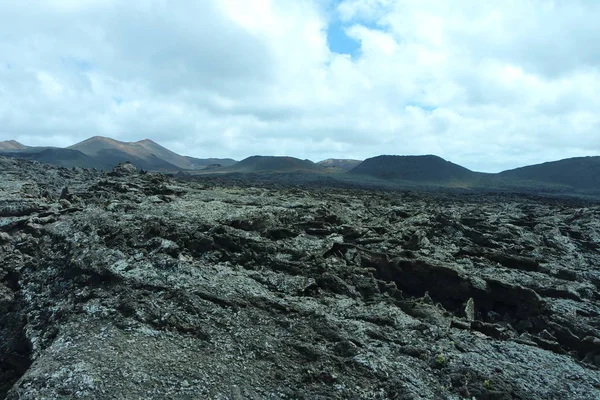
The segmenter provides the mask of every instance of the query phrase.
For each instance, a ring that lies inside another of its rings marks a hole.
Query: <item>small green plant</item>
[[[438,354],[435,358],[434,362],[436,367],[438,368],[442,368],[448,365],[449,362],[447,358],[444,354]]]
[[[492,382],[488,379],[487,379],[483,381],[483,387],[488,390],[493,390],[493,386]]]

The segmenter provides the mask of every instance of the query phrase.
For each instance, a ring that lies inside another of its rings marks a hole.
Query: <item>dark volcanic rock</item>
[[[121,177],[134,174],[137,170],[135,166],[132,164],[128,162],[123,162],[125,163],[121,163],[113,168],[109,175]]]
[[[600,270],[600,206],[567,200],[535,199],[515,196],[394,193],[313,187],[309,190],[257,182],[243,183],[212,177],[179,181],[163,174],[101,174],[91,170],[58,168],[0,156],[0,398],[15,399],[112,398],[303,399],[600,399]]]

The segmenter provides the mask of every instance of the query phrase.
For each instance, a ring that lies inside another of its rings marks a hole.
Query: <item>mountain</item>
[[[128,161],[139,164],[137,168],[152,169],[161,169],[175,167],[175,169],[187,169],[190,165],[190,161],[183,157],[163,147],[148,139],[137,142],[122,142],[109,138],[96,136],[74,145],[67,148],[77,150],[89,156],[98,157],[123,161]]]
[[[131,143],[122,142],[106,137],[95,136],[68,147],[70,149],[79,151],[90,156],[97,156],[102,150],[118,150],[133,155],[138,156],[140,152],[147,155],[147,151],[140,146],[136,149]]]
[[[123,142],[105,137],[95,136],[74,145],[68,147],[67,149],[78,151],[94,159],[94,163],[102,165],[102,169],[108,169],[121,162],[129,161],[139,169],[158,171],[177,171],[184,169],[167,161],[150,152],[148,149],[137,142]]]
[[[408,182],[422,184],[432,184],[453,187],[465,187],[496,190],[505,190],[546,193],[547,192],[564,193],[576,191],[595,192],[600,192],[600,157],[581,157],[567,159],[513,169],[496,174],[487,174],[475,172],[434,155],[416,156],[393,156],[383,155],[366,160],[348,172],[348,175],[354,178],[361,177],[375,178],[387,181],[393,184],[397,182]]]
[[[0,151],[17,151],[26,149],[29,146],[26,146],[14,140],[9,140],[7,141],[1,141],[0,144]]]
[[[413,156],[403,156],[383,155],[367,159],[354,168],[347,173],[355,176],[359,175],[372,177],[387,180],[409,181],[421,183],[450,184],[459,183],[469,183],[479,178],[481,174],[472,171],[468,169],[433,155]]]
[[[209,165],[218,164],[225,166],[233,165],[236,161],[231,159],[201,159],[190,157],[180,155],[164,147],[149,139],[146,139],[135,142],[123,142],[105,137],[96,136],[69,147],[69,149],[77,150],[87,155],[95,157],[102,157],[119,162],[126,161],[130,161],[140,168],[152,170],[193,170],[202,169]]]
[[[110,170],[116,165],[124,161],[129,161],[139,169],[166,172],[172,172],[180,170],[175,166],[155,157],[148,159],[144,159],[116,150],[104,149],[99,151],[96,155],[92,156],[85,154],[80,151],[67,148],[29,147],[19,151],[0,151],[0,155],[36,161],[43,163],[66,167],[71,167],[94,168],[102,170]]]
[[[556,185],[562,185],[582,190],[600,190],[600,156],[593,157],[583,157],[571,158],[513,169],[499,173],[498,177],[514,182],[518,182],[525,185],[527,182],[536,183],[542,183]]]
[[[18,151],[1,151],[0,155],[36,161],[43,163],[66,167],[79,167],[103,169],[107,169],[113,166],[108,166],[105,168],[99,160],[75,150],[59,148],[46,148],[42,147],[38,148],[34,147],[27,147]]]
[[[232,166],[220,169],[220,171],[227,172],[242,172],[246,173],[255,172],[271,172],[275,173],[290,172],[317,172],[315,173],[325,172],[325,168],[316,164],[309,160],[303,160],[292,157],[268,156],[251,156],[239,162]]]
[[[0,155],[3,156],[18,158],[66,167],[77,167],[100,168],[100,163],[95,159],[75,150],[53,147],[39,146],[26,146],[14,140],[0,142]]]
[[[260,173],[265,176],[270,173],[299,174],[303,180],[312,175],[311,179],[322,180],[324,176],[335,180],[386,186],[411,185],[429,185],[490,190],[569,193],[576,192],[600,193],[600,157],[577,157],[518,168],[495,174],[486,174],[473,171],[434,155],[410,156],[382,155],[361,161],[349,159],[326,159],[317,163],[292,157],[266,156],[251,156],[239,162],[229,158],[221,159],[215,158],[201,159],[180,155],[148,139],[132,142],[124,142],[105,137],[96,136],[66,148],[26,146],[14,140],[0,141],[0,155],[21,158],[68,167],[84,167],[109,170],[118,163],[129,161],[139,169],[162,172],[195,171],[199,173]],[[277,175],[279,180],[285,175]]]
[[[325,160],[319,161],[317,164],[322,166],[333,171],[346,172],[352,169],[358,165],[362,162],[361,160],[347,159],[334,159],[330,158]]]
[[[233,165],[237,162],[232,159],[221,159],[215,158],[201,159],[180,155],[171,151],[151,140],[147,139],[136,142],[124,142],[105,137],[95,136],[67,148],[45,147],[29,147],[13,140],[0,142],[0,155],[21,158],[68,167],[85,167],[109,170],[115,165],[128,160],[138,168],[151,171],[174,172],[185,170],[201,170],[209,167],[213,168]]]
[[[204,169],[208,167],[214,168],[215,166],[219,166],[224,167],[231,166],[237,163],[237,161],[233,159],[229,158],[213,158],[201,159],[185,156],[183,156],[189,159],[192,164],[194,168],[191,169]]]
[[[232,159],[218,159],[214,158],[206,159],[201,159],[180,155],[161,146],[149,139],[145,139],[140,141],[129,144],[135,147],[139,146],[145,149],[150,153],[163,160],[180,168],[193,170],[196,169],[201,169],[209,165],[219,164],[223,166],[235,165],[236,161]]]

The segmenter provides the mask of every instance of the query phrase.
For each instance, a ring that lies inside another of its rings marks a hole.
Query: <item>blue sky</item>
[[[336,18],[330,21],[327,32],[327,39],[328,45],[331,51],[341,54],[347,54],[355,58],[360,54],[360,43],[354,39],[348,36],[345,32],[346,25]]]

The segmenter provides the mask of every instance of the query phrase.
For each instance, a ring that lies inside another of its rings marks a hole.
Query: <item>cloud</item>
[[[595,16],[600,15],[600,4],[586,0],[507,2],[409,0],[218,0],[184,1],[50,0],[42,3],[26,0],[5,5],[0,12],[0,140],[15,139],[31,145],[69,145],[93,135],[106,135],[122,140],[137,140],[148,137],[179,152],[200,157],[215,156],[241,158],[255,154],[283,154],[316,160],[327,158],[364,158],[380,154],[435,154],[477,170],[492,171],[560,158],[600,153],[600,50],[595,41],[600,32]],[[350,56],[332,45],[327,36],[332,27],[361,47]]]

